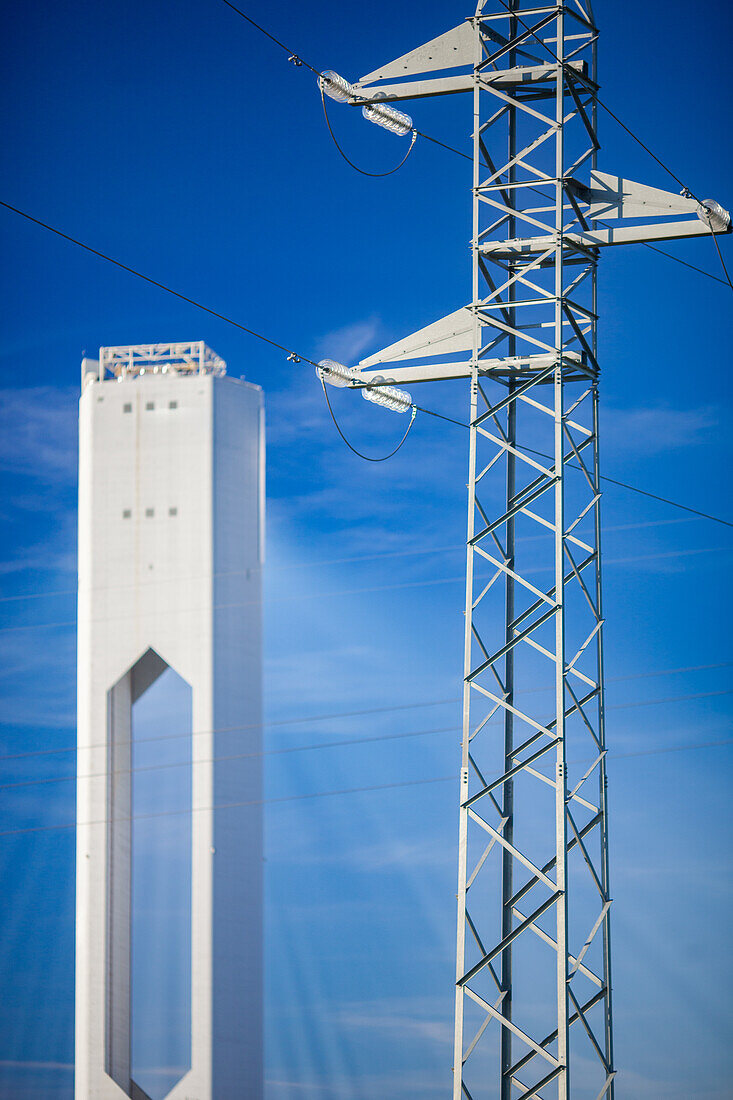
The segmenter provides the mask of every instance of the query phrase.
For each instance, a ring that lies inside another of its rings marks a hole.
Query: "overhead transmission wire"
[[[321,76],[320,71],[315,68],[306,60],[289,49],[289,47],[259,24],[239,8],[228,0],[223,0],[223,3],[267,37],[275,44],[281,48],[289,55],[289,59],[298,66],[303,65],[309,69],[317,76]]]
[[[187,296],[166,286],[158,281],[137,271],[115,259],[54,228],[9,204],[2,202],[0,204],[46,229],[59,235],[68,241],[91,252],[98,257],[106,260],[148,282],[201,309],[218,318],[236,326],[241,330],[285,352],[291,361],[306,361],[318,369],[327,372],[327,368],[319,368],[319,364],[305,356],[299,355],[291,349],[240,323],[235,321],[216,311],[199,303]],[[399,165],[388,172],[382,173],[376,173],[366,172],[353,163],[346,155],[339,145],[332,130],[328,116],[323,89],[324,74],[301,57],[290,50],[288,46],[255,21],[229,0],[222,0],[226,5],[288,54],[288,60],[299,66],[304,65],[319,78],[320,89],[324,112],[328,129],[339,151],[352,167],[366,175],[375,176],[390,175],[405,162],[411,151],[418,131],[413,127],[410,147]],[[414,403],[411,404],[411,418],[407,430],[396,447],[386,455],[379,457],[365,455],[351,444],[337,422],[322,376],[321,377],[323,390],[331,417],[339,435],[352,452],[366,461],[377,462],[384,461],[392,457],[400,450],[411,430],[417,411],[421,411],[461,426],[468,427],[465,423],[456,420],[433,411],[422,408]],[[432,138],[427,138],[434,143],[467,159],[471,160],[473,158],[451,146]],[[646,495],[670,504],[675,503],[647,492]],[[693,509],[686,509],[706,518],[716,518]],[[625,488],[635,490],[632,486],[616,481],[615,483]],[[542,45],[546,44],[530,31],[533,35]],[[528,31],[531,29],[519,19]],[[501,0],[505,7],[510,10],[506,4]],[[614,480],[606,477],[606,480],[612,481]],[[666,252],[661,254],[669,256]],[[559,64],[559,59],[554,55]],[[626,128],[623,123],[619,123]],[[678,181],[683,186],[682,182]]]
[[[640,245],[660,255],[725,286],[729,285],[728,281],[703,268],[697,266],[646,241],[628,242],[632,245]],[[539,195],[551,203],[555,200],[535,186],[528,186],[526,189]],[[608,229],[613,229],[612,224],[600,218],[596,218],[597,223]],[[496,178],[501,183],[505,182],[503,175]],[[719,247],[713,233],[716,247]],[[722,263],[727,276],[727,268]],[[445,148],[452,149],[449,145]],[[533,213],[537,211],[527,211]],[[451,150],[457,152],[458,150]]]
[[[699,203],[700,201],[670,167],[657,156],[640,137],[632,131],[598,95],[594,93],[594,101],[605,110],[630,137],[635,141],[677,182],[680,187]],[[502,6],[512,18],[516,20],[535,40],[542,47],[547,51],[551,58],[567,72],[568,67],[567,62],[562,61],[552,48],[521,17],[518,11],[512,8],[506,0],[499,0]],[[587,86],[589,82],[580,72],[573,70],[571,74]]]
[[[0,791],[77,780],[86,780],[102,778],[108,775],[124,775],[183,767],[192,769],[201,765],[290,754],[316,750],[400,740],[436,734],[461,732],[457,725],[432,729],[366,736],[256,751],[222,755],[193,760],[171,761],[79,775],[75,773],[0,784]],[[135,740],[124,743],[136,748],[143,744],[147,743],[147,739],[140,741]],[[189,735],[174,735],[180,737]],[[87,751],[85,746],[82,751]]]
[[[465,582],[465,573],[455,576],[333,590],[308,592],[282,597],[274,597],[268,601],[268,605],[310,599],[322,599],[381,592],[430,587]],[[621,558],[607,558],[605,562],[607,566],[694,556],[711,553],[731,553],[733,547],[716,546],[681,550],[667,551]],[[78,626],[77,619],[49,622],[35,622],[0,626],[0,635],[24,630],[69,628]],[[259,598],[247,601],[233,601],[214,605],[213,610],[218,611],[229,609],[261,606],[263,601]],[[92,621],[124,621],[134,616],[133,611],[117,615],[106,615],[101,619]],[[200,607],[178,608],[177,614],[200,614]],[[552,566],[541,566],[538,571],[548,572],[552,570]],[[477,580],[488,580],[489,574],[477,576]]]
[[[364,170],[350,160],[339,144],[332,130],[325,102],[322,82],[324,78],[320,71],[289,49],[286,45],[228,0],[222,0],[226,5],[288,54],[288,60],[297,66],[304,65],[319,78],[324,115],[330,135],[338,151],[351,167],[362,174],[373,177],[389,176],[402,167],[412,150],[417,135],[431,142],[471,162],[472,156],[413,127],[411,144],[406,154],[396,167],[386,172],[375,173]],[[733,289],[733,285],[712,225],[711,217],[708,213],[707,221],[719,260],[725,275],[723,279],[648,242],[638,242],[648,249]],[[704,209],[701,202],[682,181],[615,113],[597,94],[595,100],[617,123],[629,135],[681,186],[682,193],[691,197]],[[509,6],[504,0],[500,0],[504,8],[547,50],[557,63],[567,70],[566,66],[551,49]],[[350,445],[339,429],[339,433],[346,443]]]
[[[388,558],[433,555],[465,551],[465,543],[458,543],[447,546],[416,548],[376,552],[329,559],[315,559],[311,561],[296,561],[285,565],[269,567],[268,573],[307,568],[322,568],[328,566],[378,560]],[[190,580],[206,580],[214,578],[241,576],[257,568],[261,573],[263,566],[237,570],[218,570],[196,575],[175,574],[142,582],[138,585],[133,582],[103,586],[106,591],[143,587],[147,588],[176,583],[183,579]],[[39,591],[0,597],[0,604],[78,595],[78,585],[73,588]],[[606,533],[641,529],[649,527],[666,526],[696,522],[692,519],[680,518],[665,520],[653,520],[637,523],[603,526],[602,531]],[[542,534],[526,537],[525,542],[542,540]]]
[[[630,243],[634,244],[640,244],[648,249],[698,273],[725,286],[729,284],[730,280],[727,281],[716,275],[687,261],[645,241]],[[718,247],[715,233],[713,236],[717,249]],[[601,222],[606,228],[611,228],[607,223]]]
[[[336,137],[331,125],[325,98],[323,82],[327,78],[321,77],[319,87],[325,121],[329,133],[336,148],[344,160],[357,172],[370,178],[383,178],[394,174],[405,164],[413,149],[417,135],[416,129],[412,127],[410,144],[406,152],[397,165],[387,171],[377,172],[368,171],[355,164],[345,152]]]
[[[286,353],[288,360],[294,362],[307,362],[320,371],[328,373],[328,367],[322,367],[313,360],[296,352],[282,344],[177,291],[96,249],[8,203],[0,200],[0,205],[104,260],[149,283],[256,338]],[[399,451],[411,429],[415,416],[418,411],[464,428],[471,427],[464,422],[413,403],[410,406],[412,412],[410,424],[400,443],[389,454],[379,458],[367,456],[351,445],[338,424],[324,385],[323,387],[330,414],[341,438],[352,451],[361,458],[370,461],[383,461],[391,457]],[[288,60],[298,67],[305,66],[322,81],[323,73],[300,56],[291,51],[288,46],[228,0],[222,0],[228,7],[288,54]],[[602,479],[662,502],[732,527],[733,523],[712,515],[608,477],[601,474]],[[402,162],[407,159],[416,135],[422,136],[433,143],[466,159],[472,160],[472,157],[453,147],[413,128],[413,137],[410,149]],[[688,190],[670,169],[649,150],[647,146],[628,129],[599,98],[599,103],[640,143],[681,185],[683,189]],[[552,50],[520,18],[518,21],[548,50],[558,64],[562,64]],[[729,284],[733,288],[711,224],[711,232]],[[678,261],[689,267],[722,282],[714,276],[683,261]],[[679,259],[660,249],[652,249],[671,259]],[[512,12],[504,0],[500,0],[507,11]],[[323,87],[321,83],[321,94],[323,99]],[[329,132],[333,135],[329,122]]]
[[[722,279],[712,273],[645,241],[635,242],[662,256],[724,285],[733,286],[714,231],[708,217],[708,222],[716,249],[726,278]],[[228,0],[222,0],[226,5],[288,54],[288,60],[298,66],[303,65],[319,78],[323,80],[323,73],[289,49],[286,45]],[[677,181],[686,193],[689,189],[678,178],[615,114],[600,98],[596,97],[597,101],[616,122],[636,141]],[[396,168],[384,173],[374,173],[366,172],[351,161],[340,147],[331,129],[321,85],[321,94],[324,112],[329,131],[336,147],[347,162],[360,173],[370,176],[391,175],[403,164],[412,149],[412,143],[408,153]],[[473,156],[414,127],[413,128],[413,143],[416,136],[420,136],[431,143],[472,162]],[[547,44],[538,37],[520,18],[519,20],[527,30],[533,33],[538,42],[546,48],[557,62],[562,64]],[[504,0],[500,0],[506,10],[513,14]],[[536,192],[538,188],[529,188]],[[608,227],[606,222],[599,222]],[[690,191],[690,196],[696,198]]]
[[[203,759],[161,762],[84,774],[73,773],[0,784],[0,791],[65,782],[105,778],[109,776],[134,774],[178,768],[193,768],[202,765],[291,754],[301,752],[395,741],[430,735],[461,732],[461,726],[449,726],[423,730],[373,735],[248,752],[219,755]],[[607,706],[606,711],[663,705],[733,695],[733,688],[647,700],[641,700]],[[156,739],[150,738],[118,743],[117,747],[127,744],[136,748]],[[193,731],[183,734],[169,735],[168,739],[193,737]],[[504,720],[500,716],[484,725],[499,725]],[[553,691],[552,686],[534,691],[544,693]],[[89,752],[90,746],[79,746],[77,751]],[[219,731],[195,731],[211,734]],[[456,696],[454,703],[460,701]]]
[[[607,481],[620,487],[634,491],[663,503],[673,505],[700,517],[712,520],[728,527],[733,527],[733,522],[696,509],[691,506],[681,504],[647,490],[639,489],[618,479],[603,474],[599,476],[602,480]],[[536,449],[524,447],[523,450],[552,461],[554,456]],[[580,467],[573,463],[568,464],[577,471]]]
[[[317,369],[328,373],[328,368],[322,367],[309,357],[299,354],[285,345],[180,292],[72,236],[11,204],[0,199],[0,206],[95,256],[197,308],[273,347],[286,353],[288,361],[309,363]],[[662,497],[632,485],[615,480],[605,475],[600,475],[602,480],[613,482],[626,489],[658,500],[672,506],[733,528],[733,522],[670,499]],[[411,409],[466,429],[470,428],[466,422],[412,402]]]
[[[161,811],[133,815],[128,818],[114,818],[115,823],[130,822],[170,816],[185,816],[199,812],[208,812],[252,806],[260,806],[353,794],[365,793],[451,782],[456,782],[456,776],[442,776],[411,780],[405,780],[382,784],[377,784],[253,800],[236,801],[206,806],[192,806],[185,809]],[[0,838],[42,832],[64,831],[110,824],[113,819],[106,817],[97,820],[81,822],[75,821],[51,825],[35,826],[0,831]],[[687,744],[615,754],[610,759],[614,760],[684,751],[691,751],[733,744],[733,737],[714,741]],[[584,763],[592,758],[584,758],[580,760],[569,760],[567,764]]]
[[[1,206],[71,243],[183,301],[229,324],[255,338],[285,353],[288,360],[295,363],[306,362],[320,371],[329,373],[328,369],[306,356],[297,353],[292,349],[212,308],[207,306],[99,250],[20,209],[0,199]],[[413,403],[411,407],[420,412],[461,426],[465,426],[462,422],[433,410],[427,409]]]
[[[306,66],[318,79],[324,117],[329,134],[337,150],[344,160],[356,171],[366,176],[374,178],[390,176],[399,170],[404,164],[412,152],[418,132],[413,126],[411,130],[412,135],[408,150],[396,166],[386,171],[380,172],[374,172],[366,170],[354,163],[342,148],[332,128],[324,95],[324,74],[299,55],[290,50],[288,46],[269,32],[240,9],[228,0],[222,0],[227,6],[259,31],[279,47],[286,52],[289,61],[297,67]]]
[[[92,247],[70,236],[10,204],[0,200],[0,205],[49,231],[128,272],[207,313],[286,353],[290,361],[305,361],[318,368],[318,364],[306,357],[298,355],[289,348],[238,322],[219,312],[212,309]],[[455,777],[451,776],[356,788],[325,792],[318,792],[280,798],[230,803],[211,808],[198,807],[183,811],[167,811],[137,816],[152,817],[178,815],[207,809],[211,810],[237,806],[255,805],[333,796],[348,793],[357,793],[433,783],[453,781]],[[466,159],[473,159],[463,152],[413,128],[411,145],[406,155],[397,167],[386,173],[373,173],[365,172],[348,159],[339,146],[331,129],[324,100],[323,106],[329,131],[339,151],[356,170],[368,175],[390,175],[404,164],[412,149],[416,136],[420,135],[438,146],[453,152]],[[222,0],[226,5],[289,54],[289,60],[298,66],[304,65],[322,80],[322,73],[300,57],[292,53],[286,45],[228,0]],[[598,103],[648,154],[678,182],[684,191],[700,203],[696,197],[676,175],[599,97],[596,97]],[[325,748],[337,745],[366,743],[366,741],[383,740],[422,735],[428,732],[450,732],[437,730],[395,735],[384,735],[374,738],[351,739],[347,741],[324,743],[314,746],[300,746],[278,750],[269,750],[273,753],[296,751],[304,751],[309,748]],[[702,517],[733,526],[729,522],[628,484],[606,476],[604,480],[693,513]],[[685,745],[625,754],[616,754],[616,758],[695,749],[731,743],[727,740],[724,741]],[[0,836],[18,835],[26,833],[62,829],[76,828],[80,823],[75,822],[62,825],[44,826],[0,832]],[[410,425],[399,445],[392,453],[396,453],[405,441],[417,411],[422,411],[463,427],[469,427],[465,423],[413,404]],[[504,0],[500,0],[505,9],[519,21],[551,54],[560,65],[565,66],[547,45],[509,7]],[[714,692],[695,695],[668,700],[644,701],[634,704],[620,704],[620,706],[649,705],[671,701],[680,701],[686,698],[697,698],[725,694],[729,692]],[[710,277],[722,282],[713,275],[648,244],[652,250]],[[709,217],[708,220],[716,249],[728,284],[733,287]],[[336,427],[343,440],[351,447],[338,426],[326,394],[327,403]],[[73,750],[42,750],[42,752],[60,752]],[[360,454],[359,456],[371,461],[376,460]],[[158,765],[154,767],[168,767],[177,765]],[[49,782],[54,780],[49,779],[34,782]],[[427,703],[414,705],[437,705]],[[86,826],[96,823],[81,823]],[[142,768],[133,770],[151,770]],[[321,94],[323,99],[323,91],[321,85]]]
[[[598,94],[595,90],[593,96],[595,102],[680,186],[682,195],[693,199],[701,209],[705,210],[703,203],[675,172],[612,110]],[[516,10],[511,8],[507,0],[499,0],[502,6],[549,54],[554,61],[568,74],[568,64],[561,60],[555,51],[520,16]],[[711,215],[707,211],[707,222],[727,283],[733,292],[733,285],[719,246],[716,233],[713,228]],[[572,70],[572,75],[588,87],[589,83],[582,73]]]
[[[713,241],[723,270],[728,284],[733,291],[733,283],[730,276],[717,239],[717,235],[712,226],[712,219],[710,214],[708,214],[708,221],[710,228]]]
[[[135,741],[119,741],[120,747],[135,744],[139,746],[156,743],[217,734],[243,734],[295,725],[305,725],[348,718],[365,717],[459,703],[462,697],[457,695],[440,699],[370,708],[345,712],[334,712],[294,717],[272,721],[200,730],[160,734]],[[714,671],[731,667],[733,661],[657,670],[609,678],[606,683],[616,684],[695,672]],[[611,709],[621,709],[714,697],[732,693],[726,689],[721,691],[688,694],[681,696],[611,705]],[[76,744],[49,749],[27,750],[23,752],[0,755],[0,762],[4,762],[74,753],[80,750]],[[529,689],[520,693],[522,697],[528,695],[541,694],[554,689],[541,687]],[[107,742],[93,742],[82,747],[84,751],[107,748]],[[443,731],[418,731],[417,736],[423,732],[444,732]]]
[[[261,341],[293,357],[294,360],[303,360],[317,366],[313,361],[296,353],[284,345],[207,306],[99,250],[20,209],[0,199],[0,206],[16,214],[101,259],[195,307],[227,323]]]
[[[411,414],[409,423],[401,439],[394,449],[385,455],[377,457],[365,454],[354,447],[343,432],[335,416],[326,387],[325,380],[322,378],[320,379],[324,395],[329,412],[334,425],[340,437],[351,451],[356,455],[362,459],[371,462],[380,462],[388,460],[398,452],[406,441],[413,425],[416,414],[416,410],[415,406],[411,406]]]
[[[228,0],[223,0],[223,3],[285,52],[288,56],[288,61],[298,67],[304,66],[308,69],[321,81],[325,79],[322,71],[311,64],[300,55],[291,50],[288,46],[245,13],[238,7]],[[356,170],[367,176],[384,176],[393,174],[404,162],[411,151],[416,137],[421,137],[468,160],[472,160],[471,156],[421,131],[413,126],[412,131],[413,135],[410,148],[400,164],[388,172],[380,173],[367,172],[351,162],[339,145],[330,126],[325,100],[323,100],[324,113],[330,134],[338,150],[347,162]],[[323,87],[320,83],[322,99],[323,99]]]

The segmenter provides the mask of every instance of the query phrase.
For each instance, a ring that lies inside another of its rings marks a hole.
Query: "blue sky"
[[[203,338],[239,373],[265,387],[268,422],[268,565],[266,579],[266,716],[271,725],[267,730],[267,1035],[268,1100],[446,1095],[450,1076],[456,821],[458,738],[466,441],[462,431],[420,417],[408,444],[393,461],[374,468],[350,455],[333,430],[311,370],[4,212],[4,333],[1,368],[0,754],[46,753],[5,762],[3,784],[72,775],[74,742],[76,398],[80,355],[103,344]],[[1,198],[307,355],[352,361],[469,300],[469,164],[421,141],[404,169],[383,181],[358,176],[338,157],[324,128],[315,82],[217,0],[57,6],[30,1],[9,11],[2,49],[7,105],[2,124],[6,169]],[[731,645],[725,615],[733,542],[729,529],[609,486],[604,503],[617,1062],[623,1096],[724,1100],[732,1068],[726,1003],[731,977],[725,942],[730,906],[730,745],[665,751],[729,739]],[[606,473],[715,513],[732,515],[724,472],[730,460],[729,289],[646,250],[634,248],[605,255],[601,271],[604,464]],[[733,206],[732,157],[723,122],[730,111],[730,10],[720,2],[691,20],[688,5],[599,1],[601,83],[605,99],[697,193]],[[0,939],[0,1100],[69,1100],[73,1051],[73,831],[60,828],[0,837],[3,912]],[[245,8],[315,65],[353,78],[446,29],[471,12],[442,0],[356,8],[287,2]],[[72,782],[0,790],[0,832],[69,823],[75,814]],[[358,163],[376,171],[395,164],[399,141],[347,111],[333,112],[339,135]],[[600,168],[657,186],[676,187],[609,119],[603,119]],[[361,402],[336,401],[356,443],[377,449],[393,441],[403,422]],[[417,126],[455,145],[467,141],[471,121],[464,102],[422,102],[413,109]],[[719,275],[713,244],[705,239],[668,245],[677,256]],[[464,415],[467,396],[459,385],[420,390],[422,403]],[[411,732],[417,736],[356,746],[275,752],[330,741]],[[301,795],[412,779],[437,782],[308,800]],[[419,703],[429,706],[324,721],[307,716]]]

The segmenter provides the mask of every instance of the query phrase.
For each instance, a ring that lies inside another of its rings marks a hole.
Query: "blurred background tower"
[[[262,1096],[261,570],[264,528],[264,423],[260,387],[227,377],[225,363],[200,342],[101,348],[99,360],[83,360],[80,408],[76,1020],[76,1097],[80,1100],[227,1099]]]

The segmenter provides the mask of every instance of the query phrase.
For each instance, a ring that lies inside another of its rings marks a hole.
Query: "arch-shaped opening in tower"
[[[107,1072],[132,1100],[163,1100],[191,1067],[192,856],[192,689],[153,649],[148,649],[109,692],[109,717],[107,989],[106,1008]]]

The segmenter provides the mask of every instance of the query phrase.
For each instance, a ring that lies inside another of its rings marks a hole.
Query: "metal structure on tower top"
[[[462,759],[460,778],[458,906],[453,1100],[556,1098],[575,1096],[613,1100],[615,1074],[612,1029],[610,909],[603,677],[596,268],[605,247],[730,231],[730,217],[717,204],[653,188],[598,170],[596,53],[598,35],[590,0],[540,5],[524,0],[479,1],[474,17],[350,84],[341,79],[336,97],[355,106],[465,93],[473,98],[472,302],[359,363],[340,384],[377,386],[459,378],[471,380]],[[552,706],[533,702],[538,685],[555,689]]]
[[[148,344],[107,347],[100,348],[99,361],[99,380],[104,381],[111,376],[119,380],[159,373],[182,374],[213,374],[219,376],[226,374],[226,363],[202,341],[188,342]]]

